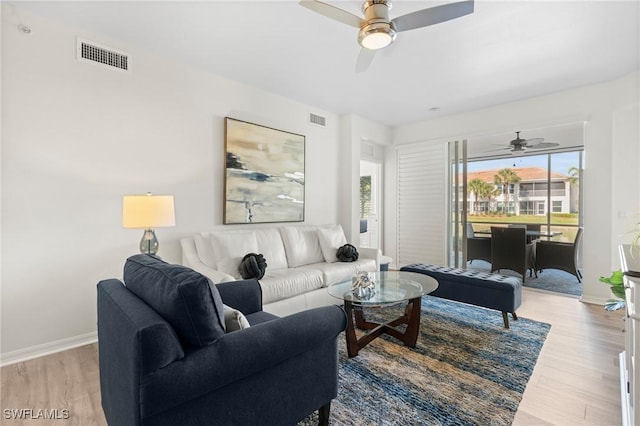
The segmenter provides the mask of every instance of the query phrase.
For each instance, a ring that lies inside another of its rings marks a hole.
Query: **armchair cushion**
[[[178,265],[171,265],[152,255],[139,254],[131,257],[126,261],[124,269],[124,278],[126,287],[150,306],[172,326],[183,343],[197,347],[204,347],[225,334],[224,316],[222,300],[215,286],[209,284],[210,280],[192,269]]]

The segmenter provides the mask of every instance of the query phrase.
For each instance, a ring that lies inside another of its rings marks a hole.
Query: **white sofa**
[[[267,263],[266,275],[259,280],[262,288],[264,310],[279,316],[283,316],[315,307],[341,303],[338,299],[329,296],[327,289],[329,285],[347,280],[360,271],[373,272],[379,270],[381,257],[380,249],[358,248],[359,258],[356,262],[340,262],[336,257],[337,248],[347,243],[343,230],[340,225],[315,226],[311,225],[287,225],[289,226],[234,229],[227,227],[217,229],[181,239],[183,264],[207,276],[216,283],[241,279],[238,269],[241,259],[248,253],[262,253]]]

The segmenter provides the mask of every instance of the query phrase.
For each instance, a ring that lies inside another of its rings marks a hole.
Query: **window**
[[[535,213],[535,206],[533,201],[520,201],[519,205],[520,207],[520,215],[534,215]]]
[[[371,191],[372,187],[372,181],[371,176],[360,176],[360,218],[367,218],[370,214],[372,210],[372,205],[371,203],[372,199],[372,195]]]
[[[555,200],[553,201],[552,202],[552,212],[555,213],[561,213],[562,211],[562,200]]]
[[[505,203],[501,201],[497,201],[497,211],[502,213],[515,214],[515,202],[511,201],[507,203],[509,204],[505,207]]]

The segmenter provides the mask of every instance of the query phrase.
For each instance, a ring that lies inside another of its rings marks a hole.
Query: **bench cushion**
[[[447,299],[512,313],[520,306],[522,282],[519,278],[498,274],[418,263],[402,267],[401,270],[429,275],[438,281],[439,287],[429,295]]]

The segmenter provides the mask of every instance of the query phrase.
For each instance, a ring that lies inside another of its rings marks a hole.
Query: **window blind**
[[[446,147],[442,145],[425,145],[406,147],[398,147],[397,152],[397,180],[398,184],[397,197],[397,259],[400,266],[418,262],[445,265],[446,229],[446,212],[447,176]]]

